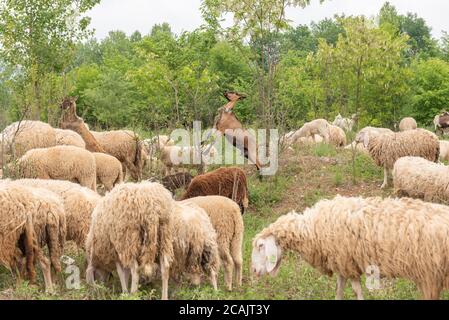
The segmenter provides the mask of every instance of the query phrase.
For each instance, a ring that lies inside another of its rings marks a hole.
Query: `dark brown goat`
[[[187,187],[191,182],[192,180],[192,176],[190,173],[186,172],[181,172],[183,173],[179,173],[172,175],[164,177],[161,181],[165,188],[166,188],[173,193],[178,189]]]
[[[248,188],[246,175],[242,169],[235,167],[223,167],[208,173],[197,176],[192,180],[181,200],[184,200],[200,196],[219,195],[229,198],[236,202],[239,205],[242,215],[248,206]]]

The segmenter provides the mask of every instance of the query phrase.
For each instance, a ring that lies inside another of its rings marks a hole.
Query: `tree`
[[[441,41],[441,46],[442,56],[448,63],[449,61],[449,35],[447,32],[443,32],[443,35]]]
[[[326,18],[317,23],[312,22],[311,27],[313,36],[317,39],[324,39],[328,44],[335,45],[337,42],[340,34],[344,33],[344,28],[340,22],[344,17],[335,16],[335,18],[333,19]]]
[[[306,25],[300,25],[295,28],[290,28],[283,34],[282,41],[282,51],[287,52],[291,50],[303,52],[305,56],[312,51],[316,51],[317,45],[317,39],[312,33],[311,29]]]
[[[417,120],[425,124],[431,124],[435,116],[442,111],[449,111],[449,63],[439,59],[435,58],[416,62],[412,66],[414,76],[412,85],[414,94],[412,100],[412,110]]]
[[[234,25],[228,30],[229,34],[239,41],[249,40],[251,51],[251,55],[250,60],[257,62],[252,64],[258,96],[258,108],[261,115],[261,121],[270,126],[274,125],[275,113],[274,107],[275,95],[275,90],[274,81],[280,59],[280,32],[288,28],[289,22],[286,17],[286,9],[289,7],[306,7],[310,2],[310,0],[248,0],[243,1],[239,0],[227,0],[223,1],[215,0],[203,0],[203,14],[209,21],[211,16],[217,17],[216,21],[225,14],[230,13],[234,15]]]
[[[284,105],[296,105],[304,109],[300,114],[310,120],[319,117],[331,118],[338,113],[348,116],[357,113],[362,124],[382,126],[392,126],[402,113],[402,106],[406,104],[409,90],[407,78],[411,77],[408,68],[403,65],[403,59],[407,44],[408,36],[393,36],[384,29],[376,27],[373,21],[361,17],[357,18],[338,18],[344,29],[334,47],[324,39],[320,40],[317,52],[309,55],[306,59],[289,57],[282,60],[282,75],[278,78],[283,81],[278,85]]]
[[[29,90],[30,96],[28,100],[23,103],[32,105],[32,114],[33,118],[39,119],[42,105],[40,99],[42,78],[48,73],[63,73],[73,56],[73,50],[75,42],[85,38],[89,33],[88,27],[90,20],[82,15],[101,0],[55,0],[51,1],[43,0],[10,0],[0,2],[0,54],[6,62],[18,68],[24,75],[25,82],[31,84]]]
[[[412,13],[408,13],[405,15],[399,15],[395,7],[388,2],[386,2],[379,12],[379,25],[394,34],[407,34],[409,37],[408,43],[409,47],[408,52],[408,56],[413,58],[421,55],[424,57],[434,57],[437,53],[437,42],[432,38],[431,29],[427,24],[425,20]]]

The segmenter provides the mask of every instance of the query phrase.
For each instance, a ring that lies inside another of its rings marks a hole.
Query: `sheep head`
[[[258,277],[266,274],[270,274],[272,276],[276,276],[279,270],[282,258],[282,248],[278,245],[274,236],[268,236],[270,237],[256,239],[253,243],[252,260],[251,264],[252,266],[252,272]]]

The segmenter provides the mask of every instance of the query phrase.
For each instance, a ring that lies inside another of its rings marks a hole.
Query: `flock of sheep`
[[[53,270],[61,273],[61,261],[66,241],[72,241],[85,252],[87,262],[86,283],[106,282],[115,270],[124,293],[137,291],[141,282],[162,281],[162,299],[168,299],[169,280],[186,279],[196,286],[206,279],[217,290],[219,269],[223,268],[226,290],[242,284],[244,225],[242,215],[248,206],[248,187],[245,172],[238,167],[225,167],[193,177],[184,172],[171,175],[173,169],[182,165],[172,161],[171,153],[194,152],[188,147],[180,148],[165,135],[142,141],[131,131],[92,132],[78,116],[71,120],[75,131],[58,129],[38,121],[22,121],[11,124],[1,134],[1,163],[15,179],[0,179],[0,263],[32,282],[36,281],[36,263],[41,267],[47,291],[54,291]],[[449,207],[442,204],[449,200],[448,167],[438,163],[439,158],[448,160],[449,147],[432,132],[419,128],[412,118],[404,118],[397,133],[388,129],[368,127],[359,131],[353,144],[347,145],[346,131],[352,131],[357,118],[345,119],[339,115],[332,124],[323,119],[315,120],[284,136],[279,142],[289,146],[323,142],[369,154],[385,170],[383,187],[388,186],[388,174],[392,169],[395,191],[405,198],[379,198],[337,197],[332,200],[323,200],[301,214],[293,212],[281,217],[254,237],[250,269],[257,277],[266,274],[277,275],[284,251],[294,250],[309,264],[328,276],[337,275],[337,299],[342,299],[346,281],[350,280],[357,299],[363,299],[361,278],[369,267],[375,266],[382,276],[406,278],[414,282],[425,299],[439,299],[442,290],[449,288]],[[143,167],[155,161],[163,162],[167,176],[160,182],[124,182],[128,174],[135,180],[141,180]],[[175,200],[172,193],[181,187],[186,188],[179,201]],[[203,155],[209,157],[217,151],[211,145]],[[104,196],[96,192],[99,183],[107,191]],[[205,157],[197,171],[207,171]]]

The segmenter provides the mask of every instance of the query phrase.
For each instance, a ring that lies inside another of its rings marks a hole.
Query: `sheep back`
[[[398,194],[416,198],[421,198],[427,201],[447,203],[449,202],[449,187],[448,183],[449,179],[449,168],[444,165],[434,163],[419,157],[403,157],[396,161],[393,171],[393,177],[395,190]]]
[[[151,275],[156,258],[166,257],[168,265],[173,261],[172,226],[172,217],[174,205],[171,194],[161,184],[145,182],[140,184],[128,183],[117,186],[101,200],[95,209],[92,217],[92,221],[86,242],[86,247],[89,264],[96,268],[108,271],[115,270],[115,262],[120,262],[124,268],[131,268],[135,260],[147,275]]]
[[[57,129],[53,129],[55,130],[56,138],[56,144],[59,145],[64,145],[73,146],[85,149],[86,148],[86,144],[83,139],[77,132],[71,130]]]
[[[19,158],[25,154],[29,150],[37,148],[46,148],[56,146],[56,134],[53,128],[46,123],[38,121],[22,120],[24,121],[13,123],[4,129],[0,136],[0,142],[3,141],[4,147],[7,155],[12,155],[12,148],[14,148],[14,154],[16,158]]]
[[[221,168],[205,174],[197,176],[193,179],[182,198],[183,200],[195,197],[213,195],[220,195],[235,201],[240,206],[242,213],[248,206],[248,188],[246,175],[242,169],[235,167],[231,167],[227,168]]]
[[[436,135],[424,129],[417,129],[396,133],[387,133],[371,138],[368,146],[369,152],[377,165],[391,169],[393,168],[394,164],[400,157],[411,156],[421,157],[433,162],[437,162],[439,157],[440,148],[439,141]]]
[[[385,198],[347,198],[338,196],[334,199],[321,201],[313,207],[305,211],[303,215],[292,213],[282,217],[255,237],[255,240],[273,235],[284,249],[298,251],[303,259],[326,275],[338,274],[348,279],[357,279],[364,274],[369,266],[375,266],[379,268],[381,276],[406,278],[416,283],[419,288],[443,286],[447,289],[449,282],[449,218],[447,206],[430,203],[408,198],[399,199]]]
[[[96,191],[96,166],[94,156],[87,150],[72,146],[58,146],[44,149],[33,149],[29,151],[22,157],[18,160],[19,174],[21,178],[35,178],[61,180],[74,181],[79,183]]]

